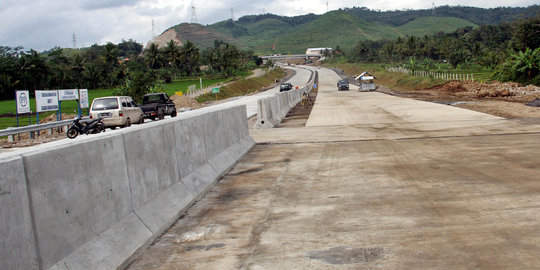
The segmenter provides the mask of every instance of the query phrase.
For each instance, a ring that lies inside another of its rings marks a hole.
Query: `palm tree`
[[[161,53],[160,55],[159,47],[156,43],[152,43],[149,48],[145,51],[145,61],[148,66],[149,67],[153,70],[159,67],[161,58]]]
[[[189,77],[193,71],[197,68],[200,57],[200,53],[199,50],[191,41],[187,41],[183,47],[181,49],[181,63],[185,68],[188,74]]]
[[[118,54],[118,50],[117,46],[110,42],[108,42],[103,48],[103,58],[107,66],[107,74],[109,85],[111,87],[114,83],[114,77],[112,76],[111,75],[114,67],[118,64],[117,60]]]
[[[416,52],[418,40],[417,39],[415,36],[410,36],[407,40],[406,42],[406,46],[409,52],[412,56],[416,56]]]
[[[180,49],[177,45],[175,41],[171,39],[167,44],[167,45],[163,50],[164,57],[168,64],[172,69],[174,74],[175,73],[176,67],[177,62],[180,60]]]
[[[97,88],[98,85],[101,80],[101,71],[96,65],[92,64],[91,64],[87,66],[88,67],[84,70],[83,74],[85,78],[91,85],[93,89]]]
[[[71,70],[75,72],[76,76],[77,76],[78,88],[82,88],[82,80],[81,82],[82,77],[82,73],[85,69],[85,59],[79,54],[75,54],[71,61]]]
[[[393,64],[393,60],[395,48],[394,44],[391,42],[389,42],[385,44],[383,48],[384,53],[386,54],[389,59],[391,63],[392,66]]]
[[[25,88],[29,88],[28,87],[27,83],[31,83],[30,90],[34,90],[40,88],[43,84],[47,75],[50,71],[49,67],[43,57],[36,51],[32,49],[28,54],[23,54],[18,63],[19,71],[23,74],[24,80]]]

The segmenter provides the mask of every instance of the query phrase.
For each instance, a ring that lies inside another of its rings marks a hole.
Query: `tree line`
[[[450,33],[441,32],[433,35],[399,37],[394,40],[366,41],[359,41],[349,54],[345,56],[348,62],[363,62],[386,61],[393,65],[395,61],[401,63],[406,62],[407,68],[415,70],[421,68],[428,70],[435,68],[435,63],[448,62],[453,68],[468,67],[479,67],[493,70],[493,78],[503,81],[513,81],[540,85],[540,16],[521,20],[511,23],[502,23],[498,25],[483,25],[475,29],[468,27],[462,28]],[[333,54],[344,54],[338,48]]]
[[[110,42],[104,45],[95,44],[87,48],[79,49],[64,49],[56,47],[44,52],[39,52],[32,50],[25,51],[23,47],[16,47],[0,46],[0,99],[13,99],[15,89],[38,90],[36,89],[106,88],[117,87],[121,91],[132,93],[139,95],[147,91],[158,82],[168,83],[175,78],[197,76],[230,77],[234,76],[240,71],[249,69],[262,62],[252,51],[244,51],[233,45],[218,41],[214,41],[214,46],[201,50],[190,41],[181,45],[172,40],[162,47],[152,43],[147,49],[143,49],[143,45],[130,39],[114,44]]]

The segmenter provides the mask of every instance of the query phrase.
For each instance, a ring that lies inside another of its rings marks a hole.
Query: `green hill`
[[[379,23],[370,22],[342,11],[334,11],[325,14],[311,22],[297,27],[297,30],[280,38],[276,51],[283,53],[302,53],[309,47],[335,47],[338,45],[346,50],[351,50],[359,40],[369,40],[390,39],[398,36],[390,26]]]
[[[215,40],[219,40],[234,44],[243,49],[253,49],[257,54],[280,53],[285,54],[305,52],[307,47],[334,47],[338,45],[346,51],[350,50],[361,40],[370,40],[393,39],[399,36],[405,37],[411,35],[421,36],[441,32],[451,32],[464,27],[476,27],[481,24],[500,23],[496,20],[507,21],[521,17],[529,17],[540,12],[540,6],[535,5],[527,8],[506,8],[486,9],[466,7],[455,7],[443,6],[435,9],[437,15],[433,16],[433,10],[379,11],[375,11],[364,8],[341,9],[320,15],[310,14],[288,17],[271,14],[243,16],[236,21],[229,20],[223,21],[207,26],[184,23],[173,27],[177,33],[177,37],[183,41],[190,40],[202,49],[213,46]],[[276,44],[276,51],[271,50]]]
[[[467,20],[458,18],[448,17],[422,17],[409,22],[396,28],[402,35],[409,36],[422,36],[427,33],[446,32],[452,32],[459,28],[470,26],[474,28],[479,26]]]

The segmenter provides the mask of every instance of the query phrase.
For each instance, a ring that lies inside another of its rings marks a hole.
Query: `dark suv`
[[[280,92],[291,90],[293,87],[291,83],[282,83],[280,86]]]
[[[338,91],[343,90],[349,90],[349,82],[346,80],[339,80],[337,84],[338,90]]]

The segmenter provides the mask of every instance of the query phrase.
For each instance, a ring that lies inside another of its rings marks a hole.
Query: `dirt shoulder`
[[[529,123],[540,123],[540,108],[524,105],[540,97],[540,87],[532,86],[522,86],[516,83],[489,83],[451,81],[445,84],[426,89],[419,89],[411,91],[397,90],[380,85],[377,90],[384,93],[404,97],[450,105],[511,119],[523,120]]]

